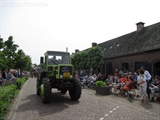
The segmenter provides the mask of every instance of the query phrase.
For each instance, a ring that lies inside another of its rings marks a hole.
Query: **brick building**
[[[116,38],[99,44],[95,43],[92,43],[92,46],[99,45],[104,51],[104,63],[103,68],[98,70],[107,75],[112,74],[116,68],[120,70],[134,72],[142,66],[146,66],[145,67],[153,76],[156,75],[160,75],[160,22],[146,27],[144,27],[144,23],[142,22],[140,22],[136,24],[137,26],[137,30],[128,34],[124,35],[121,36]]]
[[[152,25],[150,26],[144,27],[144,23],[142,22],[140,22],[136,24],[137,26],[137,30],[133,32],[119,37],[99,44],[97,45],[101,46],[104,51],[104,59],[105,65],[104,63],[103,69],[100,70],[107,75],[109,74],[113,74],[113,73],[116,68],[120,70],[134,72],[142,66],[145,66],[148,71],[153,75],[160,75],[160,22]]]

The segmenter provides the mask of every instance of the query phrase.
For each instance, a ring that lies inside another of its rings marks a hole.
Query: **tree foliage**
[[[26,70],[30,70],[31,68],[31,63],[32,65],[30,56],[24,54],[26,53],[22,52],[24,51],[20,49],[20,51],[19,49],[15,56],[15,68],[17,69]]]
[[[3,43],[4,45],[3,41],[2,37],[1,39],[0,37],[0,51],[3,47]]]
[[[100,66],[103,65],[103,50],[100,48],[102,47],[96,46],[94,47],[93,47],[85,51],[82,51],[77,53],[73,56],[72,57],[71,59],[72,63],[74,66],[76,70],[81,70],[93,68],[94,69],[102,67]]]
[[[14,66],[14,63],[16,51],[19,46],[15,44],[14,45],[13,37],[11,36],[8,38],[9,39],[4,42],[3,52],[5,56],[7,62],[7,66],[11,68],[15,67]]]
[[[86,63],[87,59],[87,55],[86,52],[78,52],[75,56],[71,58],[72,62],[73,66],[74,64],[75,69],[79,70],[81,69],[85,69],[88,67],[86,65],[87,61]]]
[[[95,47],[90,48],[87,52],[88,58],[87,56],[88,61],[87,66],[91,68],[92,66],[93,69],[98,68],[100,68],[102,66],[103,62],[103,49],[102,51],[101,47],[97,46]]]
[[[5,56],[3,52],[1,50],[0,52],[0,68],[7,68],[7,64],[6,66],[7,63],[5,59]]]
[[[10,68],[14,69],[13,68],[17,69],[30,70],[31,68],[31,60],[30,56],[26,55],[25,54],[23,51],[24,50],[18,50],[19,45],[18,47],[18,45],[14,43],[13,38],[12,36],[8,36],[10,37],[5,41],[4,42],[2,38],[0,38],[0,69],[6,68]]]

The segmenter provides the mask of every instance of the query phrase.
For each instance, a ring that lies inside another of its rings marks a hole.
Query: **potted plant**
[[[106,85],[106,83],[100,80],[96,82],[96,94],[103,95],[110,95],[110,90],[109,86]]]

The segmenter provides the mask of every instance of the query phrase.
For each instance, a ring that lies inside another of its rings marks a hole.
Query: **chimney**
[[[66,52],[68,52],[68,47],[66,47]]]
[[[75,53],[79,52],[79,49],[75,49]]]
[[[97,43],[93,42],[92,44],[92,48],[93,47],[97,46]]]
[[[137,31],[141,31],[144,27],[144,24],[146,23],[140,22],[136,24],[137,26]]]

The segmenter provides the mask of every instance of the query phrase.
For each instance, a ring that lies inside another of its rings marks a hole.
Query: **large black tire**
[[[37,77],[36,86],[36,91],[37,95],[40,95],[40,82]]]
[[[44,78],[43,77],[42,82],[44,86],[44,96],[43,94],[42,99],[43,103],[49,103],[50,102],[51,94],[51,84],[49,79],[48,78]]]
[[[82,88],[81,90],[81,85],[80,85],[78,80],[76,79],[75,78],[74,85],[74,89],[73,90],[69,90],[69,94],[72,100],[78,100],[81,96],[81,92]]]

